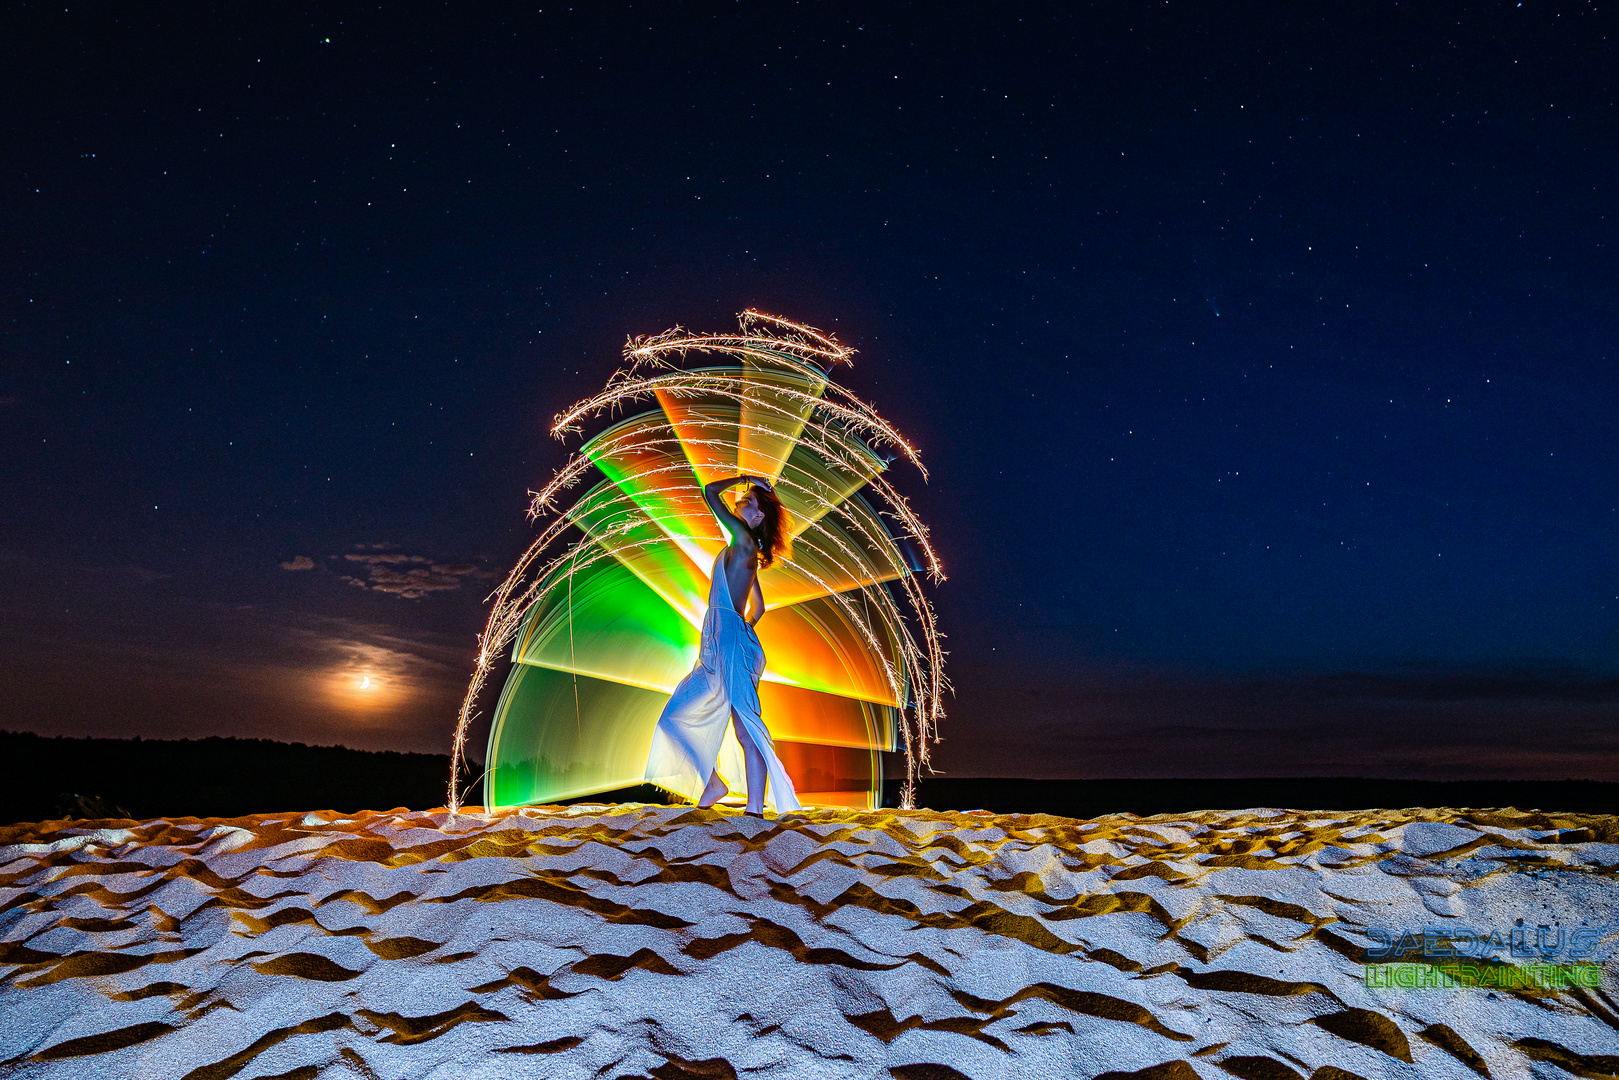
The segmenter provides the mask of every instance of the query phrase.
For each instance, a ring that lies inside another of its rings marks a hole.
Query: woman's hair
[[[758,527],[748,528],[758,545],[759,567],[769,568],[785,546],[782,530],[782,509],[779,499],[772,491],[753,485],[749,489],[763,515],[763,519]]]

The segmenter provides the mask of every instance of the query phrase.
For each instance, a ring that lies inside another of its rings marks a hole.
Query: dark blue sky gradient
[[[914,438],[933,476],[898,475],[933,532],[952,578],[935,592],[958,692],[939,762],[956,775],[1619,776],[1619,420],[1613,19],[1589,4],[1261,6],[1234,13],[1178,4],[1096,6],[587,5],[525,12],[395,5],[237,11],[166,5],[13,6],[1,17],[7,154],[0,155],[0,571],[4,726],[52,733],[241,734],[417,749],[444,748],[488,590],[527,542],[526,497],[566,456],[546,432],[552,414],[603,384],[627,334],[727,327],[750,304],[829,329],[861,351],[844,380]],[[329,685],[360,668],[385,673],[400,693],[385,707],[359,707]],[[426,568],[436,591],[405,597],[379,569]]]

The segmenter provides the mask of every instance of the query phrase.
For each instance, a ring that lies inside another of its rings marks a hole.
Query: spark
[[[454,734],[448,809],[459,812],[465,741],[479,698],[498,656],[512,643],[532,607],[571,585],[576,574],[604,558],[627,559],[671,542],[691,558],[695,540],[715,541],[691,452],[711,452],[721,462],[736,451],[744,434],[788,441],[831,471],[863,482],[841,492],[789,461],[796,449],[778,463],[777,490],[794,501],[790,547],[777,564],[833,604],[878,663],[893,700],[900,703],[906,770],[901,805],[913,806],[916,780],[929,761],[949,684],[943,673],[944,653],[932,606],[885,526],[854,508],[853,491],[865,486],[886,504],[885,514],[918,549],[928,576],[935,584],[946,578],[925,526],[882,472],[888,463],[871,447],[893,447],[927,479],[917,450],[869,405],[827,376],[836,363],[852,363],[853,351],[812,327],[751,309],[741,314],[739,334],[693,334],[680,327],[626,342],[626,365],[611,375],[602,391],[557,414],[551,429],[557,439],[581,432],[583,422],[647,400],[697,398],[735,403],[738,418],[703,416],[703,426],[719,437],[681,437],[668,419],[652,412],[599,435],[569,457],[540,491],[530,493],[529,519],[546,523],[507,577],[488,597],[492,604]],[[635,464],[634,471],[595,487],[562,510],[563,497],[605,461]],[[740,368],[685,368],[691,353],[741,360]],[[664,596],[689,622],[702,613]],[[573,528],[584,534],[559,552],[553,550]],[[762,369],[790,375],[773,381],[758,377]],[[905,606],[884,584],[897,581]]]

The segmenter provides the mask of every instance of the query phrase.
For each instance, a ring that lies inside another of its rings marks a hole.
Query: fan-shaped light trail
[[[669,692],[694,663],[713,559],[725,542],[701,495],[704,483],[740,474],[770,477],[783,506],[788,551],[759,576],[768,612],[757,628],[768,659],[759,694],[779,752],[806,804],[876,806],[882,796],[882,750],[904,750],[907,771],[901,805],[913,805],[915,780],[928,761],[947,688],[939,631],[919,577],[945,578],[926,528],[886,476],[889,447],[927,476],[915,449],[869,405],[830,379],[835,364],[851,362],[852,350],[812,328],[750,309],[736,334],[692,334],[680,328],[627,343],[625,364],[597,394],[558,414],[551,432],[560,438],[583,431],[585,424],[649,403],[657,407],[625,417],[586,441],[531,500],[530,515],[545,525],[497,591],[456,728],[448,807],[459,811],[466,734],[498,656],[510,646],[513,664],[492,723],[485,783],[489,806],[550,802],[639,784],[654,723]],[[721,771],[737,775],[740,755],[732,735],[721,755]],[[567,505],[567,493],[596,475],[604,477]],[[685,366],[693,355],[716,361],[713,366]]]

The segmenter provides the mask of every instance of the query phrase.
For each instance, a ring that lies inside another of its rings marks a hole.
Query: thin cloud
[[[302,571],[314,569],[315,564],[312,558],[300,554],[293,559],[279,564],[281,569],[289,571]]]
[[[1619,679],[1610,671],[1529,666],[1380,672],[1275,673],[1242,677],[1144,669],[1077,670],[1064,678],[1030,668],[962,664],[953,677],[959,693],[937,759],[940,769],[965,775],[1208,777],[1337,775],[1427,779],[1587,777],[1606,780],[1619,776]]]
[[[466,578],[490,576],[473,563],[440,563],[423,556],[396,553],[378,554],[350,554],[344,556],[345,560],[367,566],[367,576],[365,580],[347,575],[342,579],[349,584],[410,599],[416,599],[431,593],[458,590]]]
[[[87,567],[87,574],[101,582],[113,579],[144,585],[172,578],[171,574],[135,565],[109,567]]]

